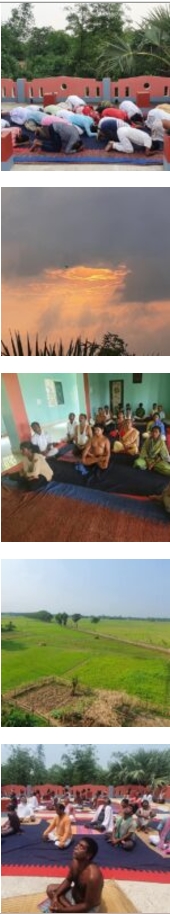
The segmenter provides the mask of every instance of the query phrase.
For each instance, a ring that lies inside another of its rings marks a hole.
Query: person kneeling
[[[47,887],[47,895],[50,902],[50,912],[95,912],[99,911],[103,886],[103,879],[101,871],[97,865],[92,862],[97,853],[98,849],[97,843],[92,837],[88,837],[81,840],[75,848],[70,869],[66,878],[63,883],[58,886],[52,884]]]
[[[84,450],[83,457],[83,464],[86,466],[90,466],[97,465],[101,470],[107,469],[109,463],[110,457],[110,443],[108,439],[104,435],[102,426],[96,424],[94,427],[92,440],[87,444]]]
[[[49,840],[53,841],[58,848],[63,849],[67,847],[71,844],[72,838],[72,833],[71,822],[69,816],[65,812],[65,806],[61,803],[55,800],[54,804],[56,812],[56,815],[48,827],[43,834],[43,840]]]

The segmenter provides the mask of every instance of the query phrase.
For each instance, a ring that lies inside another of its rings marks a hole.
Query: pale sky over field
[[[80,335],[84,338],[101,340],[106,331],[117,333],[127,342],[129,352],[142,355],[154,354],[169,355],[170,325],[169,246],[170,222],[169,191],[165,188],[93,188],[28,188],[5,188],[2,192],[2,328],[4,341],[8,338],[9,326],[12,331],[19,329],[25,342],[26,330],[33,337],[38,331],[41,344],[46,336],[54,341],[61,337],[67,346],[71,338]]]
[[[33,3],[35,21],[36,25],[40,27],[50,26],[57,29],[65,29],[66,23],[66,7],[73,6],[73,4],[72,0],[67,0],[67,2],[53,2],[55,3],[47,2],[45,3],[39,2]],[[155,11],[156,7],[169,6],[162,0],[156,0],[156,2],[136,2],[127,4],[128,9],[128,13],[135,24],[140,24],[141,20],[149,15],[153,11]],[[12,8],[19,6],[19,3],[15,1],[11,3],[1,3],[1,9],[2,21],[5,21],[9,18]],[[78,7],[79,3],[75,1],[74,6]]]
[[[135,744],[125,744],[123,745],[119,744],[115,745],[115,736],[114,739],[114,744],[105,746],[101,745],[95,746],[99,761],[105,767],[111,759],[111,757],[119,752],[124,753],[128,752],[132,753],[144,748],[149,751],[153,749],[161,751],[161,750],[168,749],[168,744],[157,744],[153,742],[152,744]],[[45,756],[46,764],[50,766],[60,763],[62,755],[66,752],[68,753],[73,746],[61,744],[56,746],[52,745],[42,745],[45,752]],[[1,746],[1,752],[2,764],[7,760],[12,750],[12,746],[3,745],[5,746]],[[29,743],[26,748],[31,750],[31,752],[37,749],[37,745],[34,746]],[[20,744],[20,748],[25,749],[25,746]]]
[[[2,613],[20,613],[44,610],[54,613],[66,611],[70,615],[75,612],[80,612],[84,615],[103,615],[141,616],[165,617],[169,619],[170,562],[166,560],[153,561],[139,560],[100,561],[94,560],[50,560],[46,561],[36,560],[3,560],[2,564]],[[165,596],[162,602],[162,592]]]

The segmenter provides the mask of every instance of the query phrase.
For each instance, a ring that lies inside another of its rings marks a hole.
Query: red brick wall
[[[82,78],[81,77],[63,76],[42,78],[40,77],[28,82],[25,79],[25,85],[26,99],[30,98],[29,89],[33,89],[33,95],[35,98],[40,97],[40,89],[43,89],[43,94],[50,92],[55,92],[59,97],[64,99],[70,94],[74,93],[83,97],[87,96],[87,88],[89,91],[89,97],[96,98],[97,94],[97,87],[100,91],[99,98],[103,99],[103,82],[95,79],[90,79],[87,77]],[[117,82],[111,82],[111,94],[114,99],[116,87],[118,91],[119,98],[125,98],[127,86],[129,90],[129,96],[136,97],[136,93],[145,90],[145,84],[149,83],[151,98],[158,99],[164,97],[165,86],[167,86],[170,98],[170,78],[166,77],[138,76],[140,77],[132,77],[125,79],[121,79]],[[15,90],[17,100],[17,83],[9,79],[2,79],[2,88],[6,88],[6,98],[12,98],[12,90]],[[66,88],[62,88],[65,84]]]

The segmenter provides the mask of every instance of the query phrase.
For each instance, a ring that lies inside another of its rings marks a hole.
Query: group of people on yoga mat
[[[16,126],[20,129],[16,141],[16,145],[28,144],[32,153],[39,150],[50,151],[58,153],[63,152],[67,155],[83,150],[83,139],[85,135],[91,139],[95,134],[98,144],[106,142],[105,152],[132,154],[140,150],[144,151],[147,156],[151,156],[158,150],[163,149],[164,137],[165,133],[170,131],[170,104],[164,103],[150,110],[145,118],[141,110],[128,96],[118,105],[110,103],[94,106],[87,104],[85,100],[75,95],[70,95],[66,100],[55,105],[50,105],[44,108],[30,103],[26,106],[20,106],[14,107],[9,111],[2,113],[1,122],[1,129]]]
[[[76,844],[74,840],[70,811],[70,797],[66,795],[66,805],[54,796],[54,804],[55,816],[45,830],[41,840],[53,842],[55,847],[62,852],[73,843],[73,851],[71,863],[66,877],[62,883],[49,884],[47,888],[48,910],[55,913],[65,911],[98,912],[100,908],[104,882],[100,867],[94,862],[99,849],[98,842],[90,835],[83,835]],[[114,860],[114,847],[126,851],[133,851],[136,843],[136,832],[143,831],[147,832],[150,828],[155,814],[151,803],[152,795],[148,794],[132,799],[127,795],[120,802],[119,812],[115,815],[113,803],[108,796],[101,795],[100,790],[95,800],[96,808],[90,820],[85,819],[84,830],[100,833],[113,848],[113,862]],[[22,831],[20,818],[17,809],[17,797],[13,793],[8,811],[8,818],[1,831],[4,836],[10,834],[16,835]],[[21,861],[22,859],[22,846],[21,848]]]
[[[15,475],[27,489],[39,487],[41,483],[45,485],[53,480],[58,482],[59,463],[63,468],[65,463],[61,464],[61,460],[67,460],[67,453],[69,446],[73,457],[71,465],[79,476],[92,478],[88,475],[93,472],[100,473],[100,481],[104,480],[104,476],[109,470],[109,478],[113,484],[118,465],[124,477],[133,471],[133,483],[132,494],[134,494],[134,470],[141,471],[155,472],[166,477],[170,476],[170,459],[169,446],[165,424],[165,413],[162,407],[154,403],[149,416],[145,418],[145,412],[142,402],[137,408],[133,417],[129,402],[124,411],[121,407],[115,416],[108,406],[98,408],[94,421],[88,419],[86,413],[80,413],[78,420],[73,412],[69,414],[67,424],[66,437],[63,443],[51,442],[49,435],[43,431],[39,423],[35,420],[30,426],[30,439],[20,443],[20,453],[22,460],[22,465],[20,471],[12,476],[13,481]],[[148,487],[146,494],[161,501],[167,512],[170,512],[170,482],[161,492]],[[131,492],[129,476],[127,493]],[[135,493],[138,494],[138,485]],[[126,492],[125,486],[122,491]]]

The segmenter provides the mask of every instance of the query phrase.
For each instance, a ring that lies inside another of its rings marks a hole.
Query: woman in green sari
[[[143,469],[153,470],[158,472],[164,475],[170,475],[170,457],[167,446],[165,442],[161,437],[161,433],[158,426],[154,425],[152,429],[150,438],[146,440],[142,447],[141,451],[139,456],[135,462],[134,466],[138,468]]]

